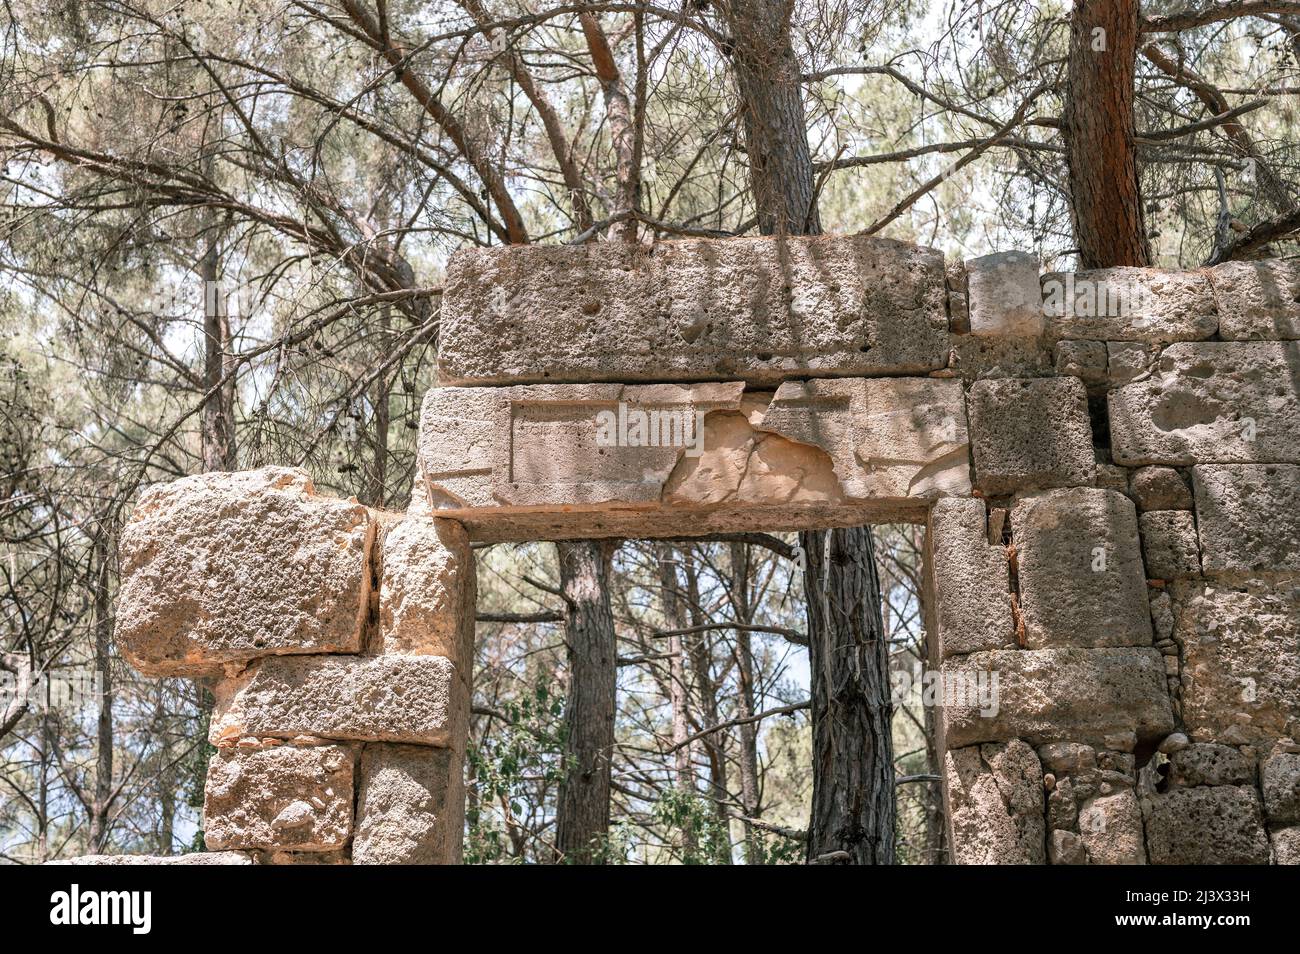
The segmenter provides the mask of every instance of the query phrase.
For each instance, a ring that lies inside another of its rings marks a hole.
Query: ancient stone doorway
[[[938,722],[953,860],[974,863],[1266,862],[1300,857],[1300,761],[1299,553],[1300,427],[1299,277],[1291,263],[1237,263],[1185,274],[1133,268],[1045,277],[1032,257],[1012,253],[949,266],[935,251],[861,236],[465,251],[453,258],[444,293],[439,364],[444,383],[425,399],[420,437],[420,488],[407,514],[382,514],[316,495],[304,474],[280,469],[187,478],[146,493],[125,536],[118,643],[142,671],[218,679],[207,809],[208,847],[279,861],[456,862],[474,605],[472,542],[604,537],[677,537],[748,529],[791,530],[911,519],[927,523],[928,634],[933,667],[954,684],[998,683],[995,707],[967,698],[942,706]]]

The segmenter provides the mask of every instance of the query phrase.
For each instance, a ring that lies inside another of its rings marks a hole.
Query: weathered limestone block
[[[1184,721],[1193,740],[1240,744],[1287,737],[1300,730],[1300,582],[1294,581],[1251,581],[1225,586],[1185,582],[1171,585],[1176,637],[1182,649],[1182,700]]]
[[[1089,488],[1068,488],[1031,494],[1017,501],[1012,513],[1012,538],[1017,554],[1020,602],[1026,645],[1032,649],[1058,647],[1149,646],[1153,638],[1134,504],[1119,492]]]
[[[1272,863],[1279,865],[1300,865],[1300,826],[1287,828],[1271,829],[1269,834],[1272,852]]]
[[[145,674],[195,677],[218,674],[224,666],[268,655],[359,651],[369,588],[368,555],[374,530],[366,509],[354,501],[318,496],[307,474],[291,468],[267,467],[251,472],[198,474],[151,488],[142,496],[123,533],[121,542],[122,580],[114,635],[127,661]]]
[[[1216,298],[1220,324],[1219,335],[1226,340],[1257,339],[1300,339],[1300,259],[1250,262],[1230,262],[1213,267],[1208,273]]]
[[[1058,829],[1051,832],[1048,846],[1049,862],[1054,865],[1082,865],[1087,864],[1087,857],[1082,840],[1078,834],[1072,831]]]
[[[1300,824],[1300,752],[1278,751],[1268,756],[1261,764],[1261,784],[1265,809],[1270,826]]]
[[[1269,860],[1269,842],[1265,831],[1258,792],[1250,786],[1204,786],[1174,789],[1164,794],[1150,795],[1141,799],[1150,864],[1267,864]]]
[[[952,337],[948,368],[963,380],[970,381],[992,378],[1023,377],[1051,377],[1054,373],[1053,351],[1038,337],[979,337],[972,335]]]
[[[1088,484],[1094,480],[1095,463],[1084,385],[1076,378],[1054,379],[998,379],[977,381],[970,390],[971,435],[976,485],[987,496],[1026,490]]]
[[[895,498],[969,492],[969,442],[962,388],[957,380],[915,378],[796,381],[781,385],[757,426],[799,443],[820,447],[830,455],[846,495],[851,498]]]
[[[981,650],[1009,647],[1015,644],[1008,574],[1008,561],[1004,546],[988,544],[984,502],[971,498],[946,498],[938,501],[931,510],[928,537],[930,552],[929,570],[933,576],[933,602],[939,658]]]
[[[1043,864],[1045,835],[1041,767],[1033,750],[1021,740],[1012,740],[1006,744],[975,746],[947,751],[945,755],[945,780],[950,817],[952,856],[956,864]]]
[[[1116,387],[1130,383],[1149,374],[1160,353],[1161,346],[1136,342],[1109,341],[1107,345],[1108,359],[1107,373],[1110,385]]]
[[[1096,749],[1092,746],[1075,742],[1053,742],[1041,746],[1036,750],[1045,770],[1059,776],[1076,776],[1089,774],[1095,772],[1097,768]]]
[[[407,742],[441,747],[458,744],[468,708],[468,689],[450,659],[434,656],[384,656],[372,657],[274,657],[259,661],[238,677],[218,683],[210,739],[215,745],[227,744],[244,737],[293,738],[300,735],[347,740]]]
[[[1201,569],[1195,522],[1191,513],[1186,511],[1150,511],[1140,514],[1142,547],[1146,568],[1146,576],[1152,579],[1169,580],[1200,576]]]
[[[1083,380],[1086,385],[1104,385],[1107,381],[1107,349],[1104,341],[1084,340],[1064,340],[1057,343],[1056,350],[1055,370],[1058,376],[1076,376]]]
[[[692,381],[729,378],[770,385],[791,377],[921,373],[944,366],[948,328],[944,260],[936,250],[864,236],[667,241],[648,248],[620,243],[595,243],[579,246],[516,246],[458,251],[450,260],[443,294],[439,356],[440,379],[447,384],[577,383],[605,381]]]
[[[1041,279],[1048,337],[1120,341],[1159,342],[1206,339],[1215,333],[1218,323],[1214,298],[1208,279],[1201,273],[1130,267],[1116,267],[1068,273],[1048,273]]]
[[[1129,481],[1129,490],[1140,511],[1192,510],[1194,505],[1192,492],[1186,481],[1178,471],[1170,467],[1148,466],[1132,471]]]
[[[1300,572],[1300,466],[1281,464],[1248,465],[1200,466],[1193,468],[1197,518],[1202,551],[1202,564],[1207,575],[1252,573],[1257,574]]]
[[[1129,731],[1142,740],[1157,739],[1169,733],[1174,727],[1161,653],[1152,648],[986,650],[946,660],[941,667],[947,693],[996,673],[996,703],[967,695],[966,704],[946,704],[940,711],[940,725],[949,748],[1021,737],[1035,745],[1070,740],[1101,743],[1109,736]]]
[[[1095,472],[1095,485],[1101,489],[1110,490],[1125,494],[1129,494],[1128,479],[1128,471],[1124,468],[1111,464],[1097,462]]]
[[[1039,281],[1039,260],[1026,252],[1012,251],[983,256],[967,261],[970,322],[971,334],[984,337],[1035,337],[1042,334],[1044,326],[1043,303]]]
[[[834,520],[836,507],[849,518],[859,506],[907,516],[923,514],[927,497],[969,491],[968,435],[960,382],[950,379],[887,378],[787,382],[776,392],[745,393],[743,382],[688,385],[592,385],[433,389],[427,395],[422,413],[420,461],[436,512],[464,521],[473,535],[500,534],[530,518],[545,518],[581,536],[606,535],[606,523],[624,516],[643,534],[711,532],[699,513],[728,513],[752,526],[756,505],[768,514],[803,513],[808,520]]]
[[[343,848],[352,832],[354,788],[354,753],[346,747],[332,745],[309,747],[279,746],[259,750],[219,749],[209,763],[205,788],[204,831],[206,846],[211,849],[292,849],[314,853]]]
[[[1164,350],[1152,374],[1113,391],[1108,399],[1114,461],[1123,465],[1274,462],[1300,462],[1300,342],[1201,342],[1174,344]]]
[[[1079,831],[1089,864],[1096,865],[1130,865],[1146,863],[1146,855],[1142,815],[1136,795],[1130,787],[1110,794],[1096,796],[1086,801],[1080,808],[1078,822]]]
[[[452,661],[463,678],[469,673],[473,659],[475,596],[475,562],[465,528],[455,521],[410,516],[381,528],[379,550],[381,565],[381,576],[377,651],[386,654],[444,656]]]
[[[87,855],[48,861],[43,864],[50,866],[114,866],[137,865],[218,866],[245,866],[257,864],[257,860],[250,854],[238,851],[218,851],[216,852],[195,852],[181,855],[161,856],[137,855]]]
[[[356,837],[353,846],[353,864],[459,864],[461,860],[464,808],[462,756],[459,750],[409,745],[369,744],[363,751]]]
[[[1174,787],[1233,785],[1253,785],[1255,776],[1253,760],[1248,758],[1237,748],[1215,743],[1193,743],[1170,755],[1169,784]]]

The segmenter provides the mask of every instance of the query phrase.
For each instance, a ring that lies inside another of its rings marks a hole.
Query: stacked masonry
[[[458,850],[473,597],[469,542],[604,536],[679,536],[740,529],[798,529],[885,520],[928,521],[926,583],[931,662],[953,690],[938,718],[953,859],[965,863],[1300,862],[1300,305],[1300,261],[1241,262],[1195,272],[1124,269],[1042,276],[1034,258],[1013,252],[946,267],[939,252],[861,236],[461,251],[450,263],[441,316],[440,378],[422,410],[418,499],[405,519],[314,496],[304,476],[285,470],[192,478],[152,491],[139,505],[126,540],[118,641],[145,672],[220,677],[207,802],[208,846],[223,857],[266,859],[455,860]],[[996,700],[959,695],[996,677]]]
[[[205,474],[153,488],[142,497],[124,534],[116,637],[125,658],[147,675],[214,678],[216,703],[209,739],[218,748],[209,765],[204,810],[206,845],[227,857],[277,863],[456,863],[460,860],[463,821],[462,760],[467,730],[474,594],[473,561],[463,527],[453,521],[373,512],[355,502],[318,496],[306,474],[282,467],[239,474]]]

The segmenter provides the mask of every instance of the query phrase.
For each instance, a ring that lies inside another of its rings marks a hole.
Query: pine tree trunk
[[[813,800],[808,842],[809,862],[861,864],[893,864],[895,808],[888,642],[881,617],[879,585],[868,527],[831,530],[830,534],[801,533],[807,564],[813,743]]]
[[[201,263],[201,276],[204,283],[204,364],[202,377],[204,392],[201,420],[201,446],[204,472],[237,470],[234,412],[235,383],[233,374],[228,374],[232,367],[232,343],[226,295],[220,280],[219,253],[216,237],[210,237]]]
[[[738,727],[740,739],[741,801],[744,816],[745,856],[747,864],[763,864],[761,840],[750,819],[757,819],[760,813],[757,745],[758,723],[746,722]],[[737,717],[750,720],[756,713],[754,668],[750,633],[739,629],[735,634],[739,692],[737,702]],[[752,609],[749,596],[749,549],[744,543],[732,542],[730,546],[731,584],[737,619],[744,624],[752,623]]]
[[[1071,23],[1068,77],[1062,119],[1075,235],[1082,267],[1147,266],[1150,261],[1139,178],[1134,127],[1135,78],[1139,12],[1137,0],[1076,0]]]
[[[732,65],[741,100],[752,190],[760,231],[764,234],[817,234],[821,229],[814,193],[813,167],[808,143],[799,66],[791,45],[789,15],[793,6],[785,0],[730,0],[723,7],[733,38]]]
[[[96,740],[95,785],[91,804],[90,839],[93,852],[101,852],[107,847],[109,834],[114,766],[114,725],[111,656],[112,628],[112,608],[109,590],[109,543],[105,536],[106,530],[101,528],[93,541],[95,665],[100,680]]]
[[[565,772],[559,788],[555,846],[559,862],[573,864],[601,863],[610,822],[610,789],[616,695],[617,647],[608,586],[612,546],[606,541],[557,542],[562,592],[567,605],[566,630],[569,688],[565,717],[566,734],[563,749]]]

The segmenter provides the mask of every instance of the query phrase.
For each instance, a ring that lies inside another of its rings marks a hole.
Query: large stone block
[[[1085,387],[1077,378],[1047,379],[1005,379],[978,380],[970,390],[971,433],[976,487],[989,496],[1026,490],[1089,484],[1094,480],[1095,464]]]
[[[1300,825],[1295,827],[1271,829],[1269,834],[1272,851],[1272,863],[1279,865],[1300,865]]]
[[[1250,786],[1213,786],[1175,789],[1165,794],[1149,795],[1142,799],[1149,862],[1160,865],[1176,864],[1195,865],[1218,864],[1269,864],[1269,843],[1264,827],[1258,792]]]
[[[1017,554],[1020,602],[1026,645],[1032,649],[1059,647],[1146,646],[1152,643],[1150,614],[1134,504],[1119,492],[1090,488],[1068,488],[1033,494],[1018,500],[1012,512],[1012,538]]]
[[[1165,682],[1165,669],[1162,655],[1152,648],[993,650],[947,659],[942,665],[945,695],[970,704],[944,704],[939,717],[947,748],[1021,738],[1035,745],[1063,741],[1105,743],[1106,737],[1132,733],[1142,740],[1159,739],[1173,730],[1174,722]],[[971,686],[987,685],[996,673],[995,703],[968,692],[964,701],[959,696]]]
[[[290,849],[313,852],[341,849],[352,835],[354,790],[354,753],[347,747],[329,745],[308,747],[278,746],[257,750],[221,749],[210,759],[205,787],[204,834],[208,849]]]
[[[1184,723],[1194,740],[1240,744],[1292,736],[1300,730],[1300,583],[1293,581],[1248,581],[1231,585],[1173,584],[1174,636],[1182,650],[1182,699]]]
[[[1129,480],[1129,492],[1141,511],[1192,510],[1194,505],[1192,491],[1183,477],[1175,468],[1156,466],[1145,466],[1132,471]]]
[[[1094,865],[1133,865],[1146,863],[1143,820],[1137,797],[1132,789],[1125,788],[1111,794],[1094,796],[1086,801],[1079,809],[1078,827],[1088,862]]]
[[[1115,390],[1108,396],[1112,450],[1115,462],[1123,465],[1274,462],[1300,462],[1300,342],[1202,342],[1174,344],[1163,351],[1152,374]]]
[[[1186,511],[1149,511],[1140,515],[1142,546],[1148,578],[1166,580],[1196,577],[1202,574],[1195,522],[1191,513]]]
[[[276,657],[258,661],[239,677],[218,683],[210,739],[215,744],[229,744],[243,737],[293,738],[300,735],[349,740],[405,742],[441,746],[461,745],[468,705],[468,688],[451,661],[441,656],[386,656],[370,657]]]
[[[649,247],[620,243],[595,243],[578,246],[516,246],[458,251],[449,262],[442,304],[439,349],[439,377],[447,384],[576,383],[607,381],[692,381],[733,378],[770,385],[792,377],[922,373],[945,365],[948,328],[944,262],[940,252],[889,240],[858,236],[668,241]]]
[[[1010,647],[1015,644],[1008,574],[1008,562],[1005,547],[988,544],[987,518],[984,502],[971,498],[947,498],[936,502],[931,511],[928,531],[935,625],[939,658],[981,650]]]
[[[1300,751],[1279,751],[1271,754],[1261,763],[1261,785],[1265,809],[1270,826],[1300,824]]]
[[[464,814],[462,753],[457,750],[408,745],[367,744],[362,756],[357,832],[353,847],[354,864],[458,864],[461,860]]]
[[[1169,784],[1174,787],[1188,787],[1200,785],[1253,785],[1255,772],[1253,759],[1247,757],[1238,748],[1214,743],[1192,743],[1170,755]]]
[[[930,497],[969,490],[968,435],[960,382],[949,379],[888,378],[787,382],[776,392],[746,393],[742,382],[689,385],[590,385],[433,389],[426,398],[421,422],[420,461],[435,512],[464,521],[473,536],[488,539],[544,539],[552,536],[667,535],[712,532],[730,520],[736,528],[751,527],[759,510],[770,527],[863,521],[862,509],[903,518],[921,516]]]
[[[475,597],[475,561],[464,526],[454,521],[410,516],[382,527],[378,546],[381,564],[378,640],[377,651],[388,654],[444,656],[452,661],[463,676],[469,675],[473,660]]]
[[[1279,464],[1200,466],[1193,469],[1197,518],[1202,551],[1202,565],[1206,574],[1268,574],[1300,571],[1300,466]]]
[[[973,335],[983,337],[1031,338],[1042,334],[1044,326],[1043,304],[1039,280],[1039,260],[1026,252],[1012,251],[981,256],[967,262],[970,329]]]
[[[115,635],[122,653],[133,666],[149,675],[205,676],[221,673],[223,666],[269,655],[359,651],[369,589],[368,555],[374,530],[366,509],[354,502],[319,496],[305,473],[289,468],[269,467],[250,472],[200,474],[150,488],[139,500],[121,539],[122,583],[118,599]]]
[[[1050,273],[1043,276],[1042,283],[1046,333],[1048,337],[1156,343],[1210,338],[1219,326],[1214,299],[1208,279],[1201,273],[1130,267],[1117,267],[1068,273]]]
[[[952,859],[957,864],[1044,864],[1045,828],[1041,766],[1032,748],[1017,739],[1006,744],[974,746],[948,751],[945,756],[945,784],[951,831]]]
[[[1216,299],[1220,325],[1219,334],[1224,340],[1256,339],[1300,339],[1300,259],[1247,262],[1230,262],[1213,267],[1208,273]]]

